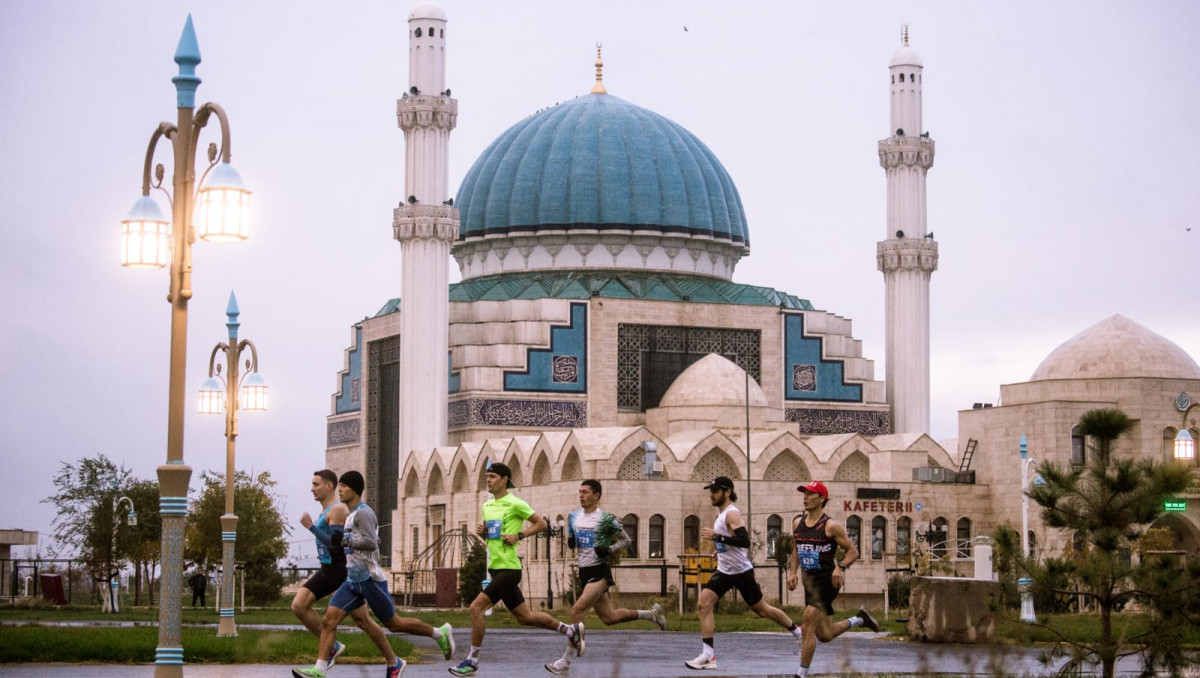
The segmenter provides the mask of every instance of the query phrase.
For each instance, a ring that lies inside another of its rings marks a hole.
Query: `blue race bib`
[[[595,548],[595,534],[594,530],[589,528],[590,529],[580,529],[575,534],[577,547],[582,548]]]
[[[715,551],[718,553],[726,553],[727,549],[725,544],[720,542],[715,542]]]
[[[501,538],[501,528],[502,520],[489,520],[485,522],[487,539],[497,539]]]
[[[818,552],[807,550],[798,550],[798,563],[801,569],[808,570],[813,570],[820,569],[820,557]]]

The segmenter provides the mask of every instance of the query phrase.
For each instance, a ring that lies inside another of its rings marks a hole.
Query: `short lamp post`
[[[221,517],[223,553],[223,574],[219,595],[219,622],[217,636],[237,637],[234,615],[235,571],[235,547],[238,519],[234,511],[235,469],[235,448],[239,410],[263,411],[267,409],[267,385],[259,373],[256,346],[247,339],[238,340],[239,312],[235,295],[231,292],[227,310],[228,341],[217,344],[210,355],[208,376],[199,390],[199,413],[204,414],[225,414],[225,435],[227,443],[225,513]],[[239,369],[243,353],[247,348],[251,357],[244,362],[247,372],[245,379],[239,383]],[[224,354],[226,370],[222,377],[222,364],[217,361],[218,354]]]
[[[1185,393],[1180,393],[1176,400],[1176,408],[1182,412],[1182,421],[1174,441],[1173,452],[1174,459],[1178,462],[1194,464],[1196,453],[1195,441],[1188,428],[1187,416],[1193,409],[1200,406],[1200,402],[1192,402],[1190,397]]]
[[[194,72],[201,59],[192,20],[189,14],[174,56],[180,73],[172,79],[177,89],[177,123],[161,122],[151,136],[144,163],[142,194],[122,223],[122,265],[133,268],[161,268],[169,265],[170,276],[168,300],[172,307],[166,464],[157,467],[160,489],[162,585],[160,599],[158,642],[155,655],[155,678],[182,677],[183,671],[181,632],[184,527],[191,468],[184,463],[183,444],[187,319],[187,305],[191,295],[192,245],[197,235],[209,241],[240,241],[247,237],[249,192],[231,163],[229,124],[223,108],[212,102],[195,109],[195,92],[201,80]],[[197,183],[194,175],[199,133],[215,115],[221,127],[220,163],[215,143],[208,146],[209,165]],[[150,180],[155,148],[163,136],[171,141],[174,161],[170,192],[162,188],[163,165],[156,165],[153,184]],[[151,187],[165,191],[171,204],[172,222],[168,221],[150,195]]]
[[[120,506],[124,503],[128,503],[129,510],[126,516],[126,524],[130,526],[137,526],[137,517],[132,500],[125,495],[118,498],[114,498],[112,504],[113,528],[109,556],[109,566],[107,574],[109,581],[110,605],[110,612],[115,613],[119,611],[118,604],[119,578],[114,570],[114,566],[116,562],[117,532],[120,522],[118,514]]]
[[[1022,515],[1021,547],[1023,557],[1027,558],[1031,557],[1029,539],[1029,498],[1027,494],[1029,483],[1028,470],[1031,465],[1036,463],[1035,459],[1028,456],[1028,448],[1026,436],[1022,434],[1020,441],[1020,455],[1022,460],[1021,473]],[[1032,580],[1026,576],[1018,581],[1021,598],[1021,620],[1027,622],[1035,622],[1036,618],[1032,596]],[[1033,484],[1041,484],[1045,481],[1038,474],[1033,480]]]
[[[553,609],[552,570],[552,550],[553,538],[562,535],[565,528],[565,522],[562,520],[554,521],[547,519],[547,528],[543,531],[546,537],[547,549],[547,601],[546,605],[548,610]]]

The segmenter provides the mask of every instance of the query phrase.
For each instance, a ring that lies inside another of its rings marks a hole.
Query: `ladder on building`
[[[960,462],[960,466],[957,477],[959,482],[964,482],[977,446],[977,440],[971,437],[968,441]]]

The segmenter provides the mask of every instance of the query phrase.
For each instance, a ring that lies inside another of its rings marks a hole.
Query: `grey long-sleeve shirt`
[[[343,542],[346,555],[347,579],[353,582],[362,582],[368,579],[376,581],[386,581],[386,577],[379,563],[378,552],[379,543],[377,518],[372,509],[365,503],[359,503],[349,514],[346,521]]]

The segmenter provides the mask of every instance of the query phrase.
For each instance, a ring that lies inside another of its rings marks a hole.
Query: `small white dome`
[[[1190,355],[1173,342],[1129,319],[1117,314],[1087,329],[1060,345],[1045,358],[1032,375],[1030,381],[1065,379],[1139,378],[1200,379],[1200,367]]]
[[[447,17],[443,9],[437,4],[433,2],[422,2],[413,8],[408,17],[408,21],[412,21],[416,19],[431,19],[443,21],[447,21]]]
[[[909,46],[904,45],[894,54],[889,67],[904,66],[910,66],[923,67],[923,63],[918,53]]]
[[[725,406],[745,407],[746,402],[746,376],[744,371],[733,362],[717,354],[709,354],[687,368],[675,380],[660,401],[660,407]],[[765,394],[757,382],[751,379],[749,383],[749,399],[751,407],[767,407],[768,403]]]

